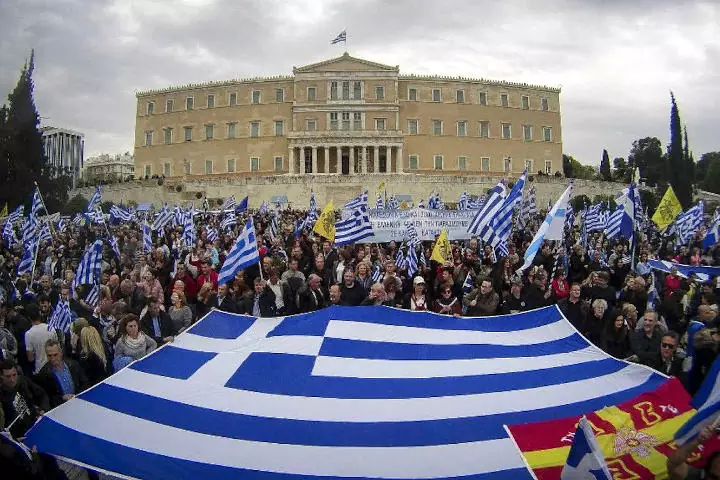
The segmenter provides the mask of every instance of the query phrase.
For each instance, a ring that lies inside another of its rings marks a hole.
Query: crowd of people
[[[600,233],[591,234],[583,246],[579,227],[567,229],[565,243],[547,242],[535,257],[531,268],[519,273],[523,255],[542,217],[532,218],[523,229],[515,229],[504,257],[477,238],[451,242],[452,252],[444,262],[430,260],[433,242],[420,242],[417,272],[410,276],[397,254],[408,247],[393,241],[385,244],[362,243],[336,248],[333,243],[308,231],[296,235],[295,225],[308,212],[287,210],[276,213],[281,231],[274,236],[269,233],[270,214],[253,212],[261,262],[238,272],[230,283],[218,285],[218,273],[237,235],[237,228],[220,234],[214,241],[208,239],[209,227],[219,228],[218,217],[202,213],[197,216],[198,238],[193,248],[185,248],[180,226],[155,233],[151,250],[146,251],[138,223],[69,225],[61,232],[54,229],[52,238],[39,249],[33,275],[17,277],[14,273],[23,253],[21,246],[10,249],[0,242],[0,350],[3,356],[0,365],[0,422],[20,439],[39,416],[174,338],[213,309],[262,317],[282,316],[315,311],[333,305],[359,306],[378,305],[457,316],[489,316],[521,312],[556,304],[576,329],[588,340],[614,357],[641,363],[670,376],[678,377],[691,395],[696,392],[717,354],[720,343],[718,307],[719,278],[706,283],[680,277],[674,270],[667,274],[650,269],[649,258],[674,260],[679,263],[717,265],[720,249],[715,246],[703,251],[700,237],[681,247],[656,234],[640,234],[632,257],[627,240],[609,244]],[[85,247],[108,234],[118,239],[120,258],[109,246],[104,250],[100,288],[96,304],[87,299],[91,286],[83,284],[73,291],[72,282]],[[58,302],[67,301],[74,317],[69,332],[48,328],[47,322]]]

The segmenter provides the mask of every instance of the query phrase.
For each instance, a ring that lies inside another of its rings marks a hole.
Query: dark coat
[[[49,397],[50,403],[53,408],[63,403],[63,392],[60,384],[53,371],[53,366],[48,362],[41,368],[36,377],[39,385],[43,388]],[[64,361],[68,368],[72,378],[75,394],[78,394],[88,387],[88,378],[78,362],[65,357]]]
[[[17,386],[12,390],[0,385],[0,402],[4,411],[5,421],[5,426],[9,425],[19,414],[14,407],[18,404],[17,397],[22,397],[22,401],[28,406],[29,413],[20,418],[13,426],[10,431],[15,438],[24,436],[29,428],[33,425],[40,414],[40,411],[45,412],[49,411],[51,407],[48,396],[44,390],[31,380],[23,376],[18,373]]]
[[[176,335],[176,331],[173,322],[167,313],[161,310],[158,315],[160,330],[160,336],[156,338],[154,330],[152,316],[149,312],[144,315],[140,322],[140,329],[147,335],[154,339],[159,347],[164,344],[163,338]]]
[[[358,306],[366,298],[367,294],[364,288],[356,280],[352,287],[348,287],[343,283],[341,287],[340,304],[348,306]]]
[[[260,317],[271,317],[276,316],[276,302],[275,304],[276,297],[274,292],[270,288],[266,286],[260,295],[258,300],[260,313]],[[239,303],[240,309],[239,313],[243,313],[247,315],[253,315],[255,298],[256,294],[254,292],[243,297]]]
[[[88,381],[88,387],[96,384],[108,377],[108,365],[101,360],[94,352],[89,352],[88,356],[81,355],[79,358],[79,363],[82,369],[86,374]],[[107,351],[106,354],[106,359],[107,358]]]
[[[239,313],[238,303],[234,298],[230,296],[225,296],[219,303],[219,296],[215,293],[210,296],[207,304],[208,308],[215,308],[222,311],[230,313]]]
[[[315,291],[307,287],[298,294],[299,306],[300,313],[305,313],[315,311],[324,308],[328,305],[329,297],[329,293],[325,290],[321,288]]]

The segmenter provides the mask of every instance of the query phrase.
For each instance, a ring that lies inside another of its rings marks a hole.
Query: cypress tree
[[[602,180],[606,181],[610,181],[612,179],[610,162],[608,152],[604,148],[602,158],[600,165],[600,173]]]
[[[669,180],[676,194],[679,201],[684,209],[688,208],[692,202],[692,177],[688,171],[683,150],[683,143],[682,130],[679,112],[675,98],[671,91],[670,135],[670,141],[667,152],[669,171]]]

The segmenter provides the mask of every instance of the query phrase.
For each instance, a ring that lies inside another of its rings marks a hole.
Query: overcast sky
[[[262,75],[290,75],[293,68],[343,54],[344,46],[330,46],[330,39],[347,28],[347,50],[355,56],[400,67],[401,73],[457,75],[560,86],[564,151],[585,163],[598,164],[604,147],[612,157],[627,155],[634,139],[656,135],[665,144],[668,138],[669,90],[674,90],[696,159],[704,152],[719,150],[720,2],[681,2],[665,0],[471,1],[450,3],[421,0],[305,0],[1,0],[0,5],[0,91],[5,95],[13,86],[30,48],[36,51],[36,101],[44,123],[78,130],[85,133],[86,156],[132,150],[136,101],[134,91],[194,82]]]

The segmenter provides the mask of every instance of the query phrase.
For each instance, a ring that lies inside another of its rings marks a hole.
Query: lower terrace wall
[[[103,200],[126,204],[131,201],[138,203],[151,203],[158,206],[166,202],[170,205],[192,201],[199,207],[202,201],[195,198],[198,191],[211,200],[224,199],[233,194],[238,201],[248,194],[250,208],[256,208],[264,201],[269,201],[275,196],[287,196],[290,206],[307,209],[311,189],[315,192],[320,209],[330,200],[337,207],[342,205],[365,189],[369,191],[369,203],[374,204],[376,191],[383,181],[388,194],[410,195],[416,204],[421,199],[425,200],[433,191],[437,191],[444,202],[456,202],[463,190],[472,195],[484,194],[503,178],[495,176],[404,174],[315,175],[290,175],[262,176],[182,178],[166,178],[162,186],[158,186],[158,180],[145,180],[102,186]],[[536,187],[538,208],[546,207],[548,201],[554,202],[568,185],[569,179],[536,175],[529,185]],[[585,180],[574,180],[574,195],[584,194],[592,199],[597,195],[617,195],[625,185],[619,183]],[[89,199],[95,187],[86,187],[71,191],[71,196],[79,194]],[[176,191],[177,186],[181,186],[181,192]]]

